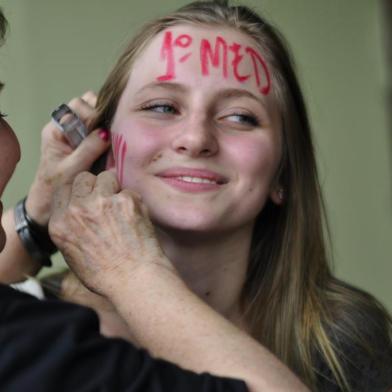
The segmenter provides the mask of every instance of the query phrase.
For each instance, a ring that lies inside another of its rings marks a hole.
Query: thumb
[[[108,130],[100,128],[93,131],[84,139],[81,143],[67,158],[67,165],[69,170],[72,171],[78,172],[90,169],[94,162],[107,150],[110,145],[110,133]]]

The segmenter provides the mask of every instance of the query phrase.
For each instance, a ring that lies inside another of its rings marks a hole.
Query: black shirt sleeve
[[[98,318],[93,311],[81,306],[54,300],[40,301],[26,294],[20,293],[8,287],[0,285],[0,390],[10,392],[31,391],[35,392],[46,391],[84,391],[175,392],[214,392],[244,392],[248,390],[244,381],[214,376],[207,373],[197,374],[180,368],[166,361],[152,358],[146,351],[137,349],[127,342],[120,339],[110,339],[102,337],[99,333]]]

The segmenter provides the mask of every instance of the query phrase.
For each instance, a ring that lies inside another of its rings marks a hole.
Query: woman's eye
[[[169,104],[152,104],[151,105],[143,106],[141,110],[154,112],[156,113],[171,114],[177,114],[178,112],[176,108],[173,105]]]
[[[251,115],[243,114],[231,114],[226,117],[227,120],[244,125],[249,125],[255,127],[259,125],[259,122],[257,118]]]

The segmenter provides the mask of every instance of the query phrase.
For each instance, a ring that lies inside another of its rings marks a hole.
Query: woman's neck
[[[218,312],[238,325],[241,323],[239,308],[239,300],[246,277],[252,230],[253,226],[249,225],[233,232],[218,234],[180,233],[161,228],[157,228],[157,236],[165,254],[171,261],[184,281],[193,292]]]

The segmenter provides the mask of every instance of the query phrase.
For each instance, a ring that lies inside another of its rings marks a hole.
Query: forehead
[[[137,58],[131,71],[130,80],[135,88],[139,87],[146,83],[172,81],[186,84],[192,82],[200,86],[213,83],[224,83],[233,87],[244,88],[255,94],[265,97],[271,93],[272,89],[271,73],[270,68],[262,52],[257,48],[257,44],[252,38],[241,32],[233,29],[213,26],[198,26],[186,24],[182,24],[165,29],[152,39]]]

